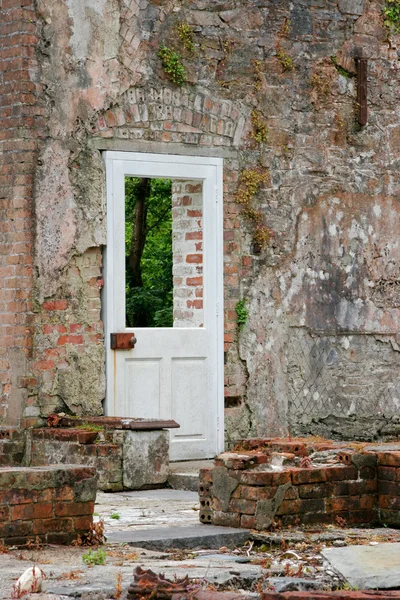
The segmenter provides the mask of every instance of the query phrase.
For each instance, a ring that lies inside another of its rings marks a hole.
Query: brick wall
[[[9,545],[25,545],[29,540],[34,541],[38,538],[45,543],[68,544],[77,539],[78,535],[88,534],[92,528],[94,504],[97,486],[97,477],[95,469],[65,465],[30,468],[0,468],[0,542]]]
[[[173,294],[174,327],[196,327],[203,325],[203,232],[202,227],[203,205],[202,184],[196,181],[174,181],[172,188],[172,206],[173,266],[173,279],[174,283]]]
[[[0,421],[12,424],[19,424],[29,387],[36,384],[36,377],[27,377],[27,364],[32,348],[32,272],[33,250],[33,208],[32,204],[34,176],[37,150],[45,130],[45,111],[40,100],[43,89],[37,81],[38,67],[35,52],[40,37],[40,33],[33,0],[3,0],[0,6],[0,230]]]
[[[400,452],[389,448],[385,453],[379,446],[340,451],[340,446],[328,441],[324,444],[314,444],[301,441],[273,440],[264,439],[248,442],[247,447],[252,446],[250,450],[222,454],[215,460],[215,467],[201,470],[199,487],[200,505],[200,522],[218,525],[264,530],[279,521],[283,526],[323,524],[343,525],[385,523],[400,525]],[[325,464],[312,463],[312,459],[306,457],[319,450],[330,451],[330,456],[325,455]],[[270,467],[278,457],[285,463],[282,467]]]

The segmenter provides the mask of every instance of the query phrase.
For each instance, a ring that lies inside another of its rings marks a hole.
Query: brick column
[[[174,181],[172,187],[172,204],[173,270],[174,292],[173,290],[174,327],[198,327],[203,325],[203,235],[202,225],[203,207],[202,184],[197,181]]]
[[[1,0],[0,5],[0,422],[18,424],[28,396],[28,388],[35,385],[34,379],[25,377],[32,346],[31,315],[32,303],[33,219],[33,180],[39,140],[45,128],[43,107],[39,106],[40,86],[33,79],[39,71],[35,57],[36,47],[39,40],[38,27],[33,0]]]

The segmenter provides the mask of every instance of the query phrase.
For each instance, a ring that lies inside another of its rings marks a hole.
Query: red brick
[[[291,475],[290,471],[275,472],[249,471],[245,471],[243,472],[238,472],[237,476],[240,482],[246,485],[265,486],[271,486],[276,487],[290,482]]]
[[[11,505],[28,504],[33,502],[37,500],[38,495],[38,491],[36,490],[16,489],[12,489],[5,493],[2,501]]]
[[[78,516],[89,515],[93,514],[94,508],[94,502],[67,502],[65,503],[59,503],[55,505],[55,516]]]
[[[240,513],[228,513],[221,511],[214,511],[213,516],[213,524],[222,526],[231,527],[240,527]]]
[[[326,473],[327,481],[335,481],[352,480],[356,480],[358,477],[358,473],[356,468],[352,466],[337,466],[335,467],[326,467]]]
[[[359,471],[359,478],[368,480],[371,479],[375,479],[376,477],[376,469],[372,467],[366,466],[362,467]]]
[[[257,501],[259,500],[272,499],[275,495],[278,489],[278,487],[265,486],[265,487],[239,485],[236,491],[239,497],[248,500]]]
[[[197,276],[199,277],[187,277],[186,280],[186,284],[189,286],[194,286],[203,285],[203,277],[201,276]]]
[[[343,496],[345,497],[326,499],[325,503],[327,512],[332,512],[349,511],[358,510],[360,506],[359,498],[354,496]]]
[[[394,451],[392,452],[380,452],[377,454],[378,460],[378,466],[385,466],[400,467],[400,452],[398,451]]]
[[[91,516],[82,516],[80,517],[75,517],[74,520],[74,525],[75,531],[91,531],[93,524],[93,517]]]
[[[380,479],[392,481],[400,481],[400,468],[385,466],[379,466],[377,471],[378,473],[378,479]]]
[[[11,520],[14,521],[21,520],[44,519],[48,518],[53,516],[53,507],[52,503],[33,503],[31,504],[26,504],[18,506],[13,506],[11,510]]]
[[[361,496],[359,500],[360,504],[360,509],[373,509],[376,505],[376,496],[368,495],[364,495],[366,496]]]
[[[73,530],[73,520],[70,518],[51,518],[47,519],[39,519],[32,521],[32,534],[41,534],[61,532],[69,532]]]
[[[400,496],[400,483],[384,480],[379,480],[378,483],[378,490],[379,494],[384,494],[394,496]]]
[[[276,512],[277,517],[278,516],[283,515],[290,515],[299,514],[300,510],[300,500],[289,500],[285,501],[286,500],[282,501],[279,507]]]
[[[201,240],[203,239],[203,235],[202,231],[197,231],[193,232],[187,232],[185,235],[185,240]]]
[[[332,485],[329,483],[316,483],[312,484],[307,484],[298,486],[298,494],[300,498],[319,498],[330,497],[332,493]]]
[[[241,527],[247,529],[256,529],[256,520],[255,516],[252,516],[244,514],[241,516],[240,525]]]
[[[42,308],[44,310],[52,311],[65,310],[68,308],[68,302],[65,300],[57,300],[53,301],[47,301],[43,303]]]
[[[256,510],[256,502],[244,499],[231,499],[229,506],[229,510],[238,513],[250,515],[254,515]]]
[[[291,473],[292,475],[292,481],[294,485],[295,485],[324,482],[327,481],[327,470],[329,469],[323,468],[308,468],[310,469],[302,468],[292,469]]]

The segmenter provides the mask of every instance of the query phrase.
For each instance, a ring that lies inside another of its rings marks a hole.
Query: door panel
[[[216,159],[106,152],[107,176],[108,237],[106,256],[106,291],[105,314],[107,354],[107,390],[106,411],[108,415],[161,419],[175,419],[180,425],[180,429],[171,430],[171,460],[194,459],[211,457],[223,449],[223,349],[222,300],[222,161]],[[200,185],[189,186],[196,192],[196,207],[188,206],[183,184],[181,198],[175,207],[178,218],[197,217],[197,229],[185,234],[177,230],[174,240],[174,270],[178,281],[184,283],[179,290],[174,289],[174,328],[125,327],[125,176],[140,177],[163,177],[182,181],[197,180]],[[134,348],[129,350],[112,350],[109,343],[110,333],[133,332],[137,340]],[[201,311],[182,311],[182,297],[191,296],[186,306],[201,307]],[[186,264],[181,249],[191,254]],[[188,240],[199,251],[196,255],[188,244]],[[191,287],[198,283],[200,287],[194,291]],[[192,261],[199,263],[194,271]],[[175,296],[179,312],[175,310]]]

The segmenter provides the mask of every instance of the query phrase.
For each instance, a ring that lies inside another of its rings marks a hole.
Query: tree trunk
[[[133,287],[143,287],[141,261],[146,240],[147,229],[146,222],[148,206],[147,200],[150,194],[150,179],[141,178],[138,186],[132,235],[129,254],[129,264],[132,278],[131,281]]]

